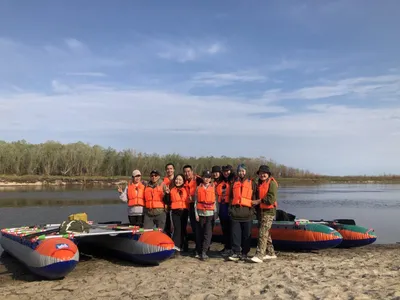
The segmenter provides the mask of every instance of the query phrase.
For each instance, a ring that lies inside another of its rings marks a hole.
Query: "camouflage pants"
[[[269,215],[263,210],[261,210],[260,214],[259,223],[260,221],[259,232],[258,243],[256,252],[256,256],[263,257],[267,254],[271,256],[276,254],[275,253],[274,248],[272,242],[271,234],[270,233],[270,229],[272,225],[274,217],[274,215]]]

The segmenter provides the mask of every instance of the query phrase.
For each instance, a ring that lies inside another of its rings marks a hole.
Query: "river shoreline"
[[[131,179],[127,176],[110,177],[92,176],[73,176],[69,177],[65,176],[34,176],[30,175],[22,176],[0,175],[0,187],[25,186],[70,186],[74,185],[97,186],[108,186],[125,185]],[[378,176],[374,177],[370,176],[364,176],[322,177],[315,178],[276,178],[281,185],[305,185],[328,184],[400,184],[400,177],[394,176]]]

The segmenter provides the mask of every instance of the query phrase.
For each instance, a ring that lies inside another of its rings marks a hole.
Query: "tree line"
[[[133,169],[139,169],[145,177],[153,169],[157,169],[163,172],[167,163],[174,163],[177,172],[181,172],[183,165],[190,164],[196,173],[200,173],[205,169],[210,169],[214,165],[220,166],[230,164],[235,168],[240,163],[245,163],[251,175],[255,174],[261,164],[267,164],[271,169],[275,177],[290,178],[303,177],[314,177],[319,176],[306,170],[290,167],[268,160],[264,157],[255,158],[239,157],[215,157],[211,156],[203,157],[185,157],[175,153],[166,155],[148,154],[129,149],[118,151],[110,147],[106,148],[96,145],[91,145],[81,142],[65,144],[54,141],[48,141],[44,143],[36,144],[28,143],[24,140],[12,142],[0,141],[0,174],[21,176],[26,175],[59,176],[102,176],[106,177],[123,176],[130,176]]]

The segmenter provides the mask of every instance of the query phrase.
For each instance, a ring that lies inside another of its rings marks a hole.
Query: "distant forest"
[[[161,155],[141,153],[131,149],[119,151],[112,148],[105,148],[98,145],[91,146],[82,142],[64,144],[54,141],[49,141],[39,144],[31,144],[23,141],[9,142],[0,141],[0,174],[21,176],[28,175],[53,176],[100,176],[104,177],[129,176],[133,169],[139,169],[146,178],[152,169],[157,169],[164,172],[165,164],[170,163],[174,164],[177,172],[181,172],[184,164],[191,164],[196,173],[200,173],[205,169],[210,169],[214,165],[231,165],[235,168],[240,162],[247,165],[249,174],[253,177],[260,164],[269,165],[275,177],[288,178],[314,178],[319,176],[308,171],[279,164],[262,157],[257,158],[237,157],[186,157],[176,154]]]

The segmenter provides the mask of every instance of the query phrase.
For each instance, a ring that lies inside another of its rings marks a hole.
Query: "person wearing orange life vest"
[[[187,249],[187,233],[186,229],[188,221],[188,217],[189,199],[187,191],[184,185],[184,174],[179,174],[175,176],[174,185],[171,189],[166,191],[166,203],[170,203],[172,220],[174,230],[173,231],[172,238],[176,247],[180,249],[176,253],[175,251],[175,256],[179,256],[180,251],[186,247]]]
[[[195,192],[198,185],[203,181],[201,177],[195,174],[194,173],[191,165],[184,165],[183,168],[183,172],[185,177],[185,181],[184,185],[188,192],[189,196],[189,213],[190,225],[194,236],[196,236],[196,232],[197,224],[195,216],[194,201]],[[185,251],[187,250],[186,248]]]
[[[207,252],[210,246],[212,237],[212,222],[217,214],[218,210],[218,202],[214,184],[211,183],[211,178],[212,176],[210,170],[205,170],[202,175],[203,183],[199,184],[195,191],[194,202],[195,215],[197,228],[196,229],[196,257],[202,260],[208,259]]]
[[[221,179],[219,183],[216,187],[216,191],[218,196],[219,210],[218,208],[219,214],[219,218],[221,226],[223,237],[223,242],[224,248],[220,252],[221,256],[226,256],[230,255],[232,250],[231,222],[230,217],[228,212],[229,204],[230,188],[234,180],[234,174],[231,173],[229,166],[222,166],[222,174]]]
[[[232,254],[227,258],[232,261],[246,260],[250,249],[252,224],[255,214],[254,205],[256,205],[256,183],[247,176],[247,168],[244,164],[240,164],[237,169],[237,177],[231,186],[230,195],[229,213],[231,218],[232,242]]]
[[[214,167],[213,165],[211,170],[212,176],[212,182],[214,185],[216,189],[219,183],[222,179],[221,167],[215,165]],[[217,218],[214,218],[212,222],[212,230],[214,229],[215,223],[215,222]]]
[[[150,180],[147,185],[144,191],[144,229],[150,229],[155,226],[164,230],[165,226],[166,219],[165,204],[164,198],[166,191],[170,189],[163,183],[160,172],[156,170],[152,170],[150,173]]]
[[[144,221],[143,209],[144,205],[144,190],[147,182],[142,181],[141,172],[138,170],[134,170],[132,173],[132,180],[130,180],[126,188],[123,190],[121,186],[118,186],[119,197],[122,201],[127,203],[128,207],[128,218],[131,225],[143,227]]]
[[[173,187],[175,174],[174,176],[175,171],[175,167],[173,163],[167,163],[165,166],[165,171],[166,175],[163,180],[164,184],[166,184],[169,188],[170,189]],[[170,236],[171,236],[172,230],[172,221],[171,210],[169,205],[166,205],[166,221],[164,231],[164,233]]]
[[[257,172],[259,179],[257,184],[258,198],[257,202],[260,206],[259,223],[259,233],[257,249],[255,256],[251,258],[252,262],[260,263],[268,259],[275,259],[276,257],[270,232],[273,221],[276,214],[277,202],[278,184],[271,172],[268,166],[262,164]]]
[[[212,176],[212,181],[216,187],[218,184],[221,180],[221,167],[219,166],[213,166],[211,170]]]

